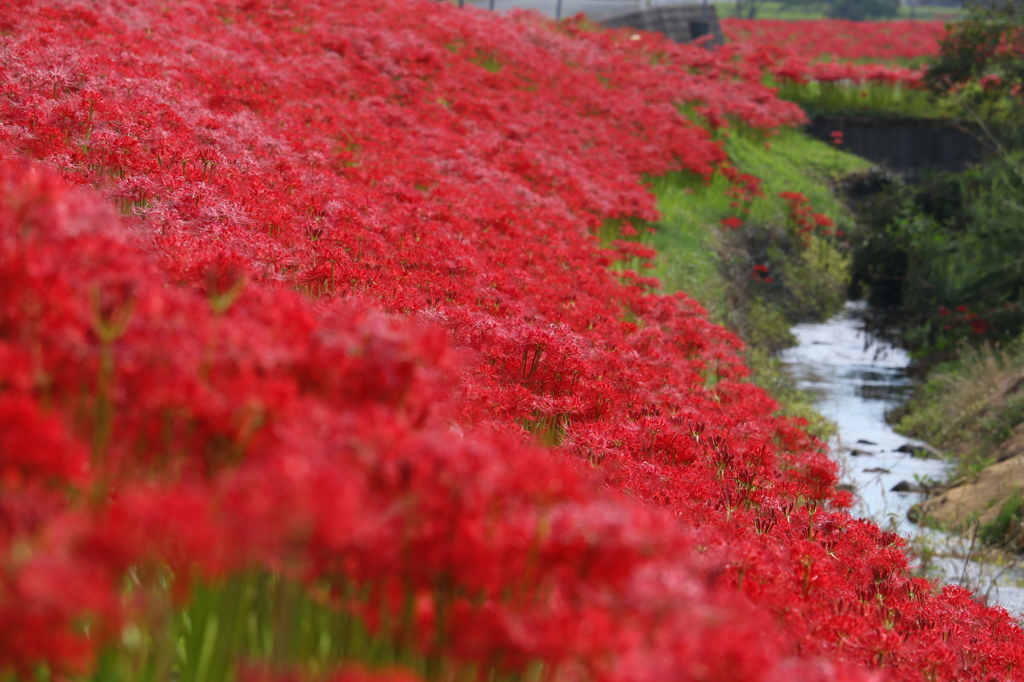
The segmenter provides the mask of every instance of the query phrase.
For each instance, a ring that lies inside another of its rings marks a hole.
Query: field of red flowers
[[[760,84],[764,64],[742,52],[675,45],[657,36],[556,25],[534,14],[497,15],[424,0],[111,0],[28,0],[0,17],[0,673],[19,679],[179,679],[840,680],[1024,679],[1024,635],[1006,612],[910,575],[900,538],[849,516],[824,446],[775,413],[773,399],[747,381],[737,341],[683,294],[663,295],[644,272],[654,253],[635,238],[658,214],[642,178],[671,172],[738,177],[714,135],[737,123],[767,134],[804,116]]]
[[[845,82],[866,85],[918,87],[922,73],[912,66],[924,59],[938,54],[940,41],[945,33],[945,23],[940,21],[911,21],[862,22],[832,19],[790,21],[779,20],[724,18],[721,22],[723,31],[736,50],[757,53],[757,58],[779,82],[803,84],[812,81],[823,83]]]
[[[722,18],[721,23],[723,31],[730,41],[754,45],[765,45],[789,49],[805,59],[818,60],[895,63],[934,56],[939,52],[939,42],[946,33],[945,22],[906,20],[875,22],[852,21],[837,19],[805,20],[793,21],[760,19]]]

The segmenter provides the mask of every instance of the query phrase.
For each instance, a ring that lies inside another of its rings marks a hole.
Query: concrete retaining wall
[[[985,148],[977,138],[948,122],[923,119],[899,119],[880,117],[818,116],[807,126],[808,132],[819,139],[830,143],[833,131],[843,132],[841,148],[911,178],[932,170],[937,170],[958,172],[981,160]]]

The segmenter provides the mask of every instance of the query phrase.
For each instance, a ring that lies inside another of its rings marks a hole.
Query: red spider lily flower
[[[989,74],[982,77],[980,81],[980,84],[983,89],[989,90],[999,88],[1002,84],[1002,80],[997,74]]]
[[[770,271],[769,267],[763,264],[755,264],[751,271],[751,277],[758,281],[766,283],[771,283],[775,281],[770,275]]]
[[[197,583],[272,573],[363,624],[371,648],[347,653],[355,661],[387,645],[400,660],[428,661],[446,676],[522,676],[541,668],[550,678],[865,681],[881,666],[892,679],[983,679],[1020,670],[1024,637],[1007,614],[914,578],[897,538],[835,509],[848,502],[825,448],[749,379],[740,341],[686,294],[661,295],[658,282],[628,269],[655,256],[632,232],[660,218],[644,178],[685,171],[708,181],[721,170],[740,222],[762,191],[759,180],[736,169],[712,131],[736,119],[767,135],[806,116],[763,85],[765,75],[789,68],[794,78],[914,78],[865,65],[836,68],[784,50],[735,44],[712,51],[629,30],[596,31],[581,18],[554,25],[534,14],[499,15],[413,0],[294,3],[197,1],[172,14],[156,0],[89,4],[27,0],[3,17],[0,113],[0,629],[0,676],[89,677],[104,646],[118,647],[128,626],[143,628],[147,587],[181,609]],[[817,229],[808,199],[795,193],[785,200],[796,235]],[[345,671],[323,677],[402,679],[405,673]],[[266,672],[255,661],[251,679],[288,678],[287,664]]]
[[[814,220],[816,225],[821,228],[829,228],[834,226],[834,222],[827,215],[819,213],[814,213],[812,216]]]
[[[991,327],[991,323],[986,319],[979,316],[976,316],[969,320],[969,324],[973,333],[977,335],[984,335]]]
[[[831,59],[843,62],[867,60],[888,61],[929,57],[938,54],[940,40],[946,32],[945,22],[938,20],[933,21],[909,20],[878,22],[864,22],[832,19],[798,20],[743,19],[730,17],[721,20],[723,30],[730,41],[754,47],[771,47],[777,50],[791,51],[806,59]]]

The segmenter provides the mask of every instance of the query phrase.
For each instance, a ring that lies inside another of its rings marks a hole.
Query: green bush
[[[778,194],[791,190],[805,195],[815,210],[826,214],[836,222],[835,229],[846,232],[854,230],[853,217],[832,190],[849,173],[866,169],[870,164],[794,130],[786,130],[769,140],[735,131],[725,141],[729,154],[741,171],[762,178],[764,196],[753,202],[740,230],[724,230],[720,221],[734,214],[728,181],[719,174],[707,185],[693,178],[680,176],[653,180],[663,218],[651,240],[660,253],[657,274],[668,291],[686,291],[708,308],[713,318],[739,332],[749,342],[775,351],[792,343],[789,327],[800,321],[825,318],[837,311],[845,300],[849,273],[849,259],[842,254],[837,240],[813,236],[806,246],[789,229],[788,205]],[[751,277],[753,267],[760,264],[770,266],[771,281]]]
[[[999,546],[1005,549],[1017,552],[1024,550],[1024,495],[1018,492],[1004,502],[997,517],[980,528],[978,535],[979,539],[989,544]]]
[[[940,45],[940,53],[926,71],[924,82],[930,91],[942,97],[943,108],[957,117],[979,126],[996,147],[1012,147],[1021,145],[1024,132],[1024,106],[1022,102],[1024,83],[1024,4],[1016,1],[990,0],[965,0],[966,17],[961,21],[951,25]],[[1006,138],[1001,144],[999,138]]]
[[[730,156],[740,170],[763,179],[764,196],[754,200],[740,230],[725,230],[720,221],[735,214],[727,180],[719,174],[709,184],[682,174],[651,180],[663,216],[650,240],[659,252],[656,273],[667,291],[686,291],[707,307],[712,318],[738,332],[748,344],[747,358],[754,382],[768,389],[781,402],[784,414],[807,420],[811,432],[827,440],[834,426],[813,410],[810,398],[796,389],[772,353],[793,343],[791,325],[810,319],[823,319],[838,311],[844,301],[849,278],[849,260],[835,240],[812,235],[806,246],[790,228],[787,203],[777,195],[787,190],[804,194],[815,210],[828,214],[840,230],[853,230],[853,216],[837,198],[834,189],[847,174],[869,168],[867,161],[839,151],[796,130],[785,130],[767,142],[762,138],[735,131],[725,140]],[[754,264],[771,264],[772,281],[750,277]]]
[[[828,17],[855,20],[863,20],[889,18],[895,17],[899,12],[900,0],[832,0],[826,12]]]
[[[1005,158],[993,158],[963,174],[939,174],[910,186],[897,177],[878,173],[863,174],[846,186],[860,221],[853,238],[853,285],[877,307],[889,309],[902,326],[905,344],[920,355],[951,352],[960,342],[1006,342],[1024,331],[1024,271],[1020,255],[1024,250],[1024,180],[1019,171],[1024,164],[1024,152],[1014,152]]]
[[[954,456],[956,467],[953,479],[967,479],[983,466],[993,462],[998,446],[1013,434],[1014,429],[1024,421],[1024,337],[1001,347],[984,346],[979,348],[962,347],[957,360],[935,367],[909,404],[903,409],[896,428],[899,432],[922,439]]]

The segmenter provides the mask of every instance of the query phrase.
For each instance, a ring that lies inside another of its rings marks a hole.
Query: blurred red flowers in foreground
[[[519,13],[507,17],[430,2],[241,0],[83,4],[29,0],[1,19],[0,64],[0,669],[26,678],[47,667],[55,678],[117,665],[128,680],[177,669],[182,679],[449,679],[493,676],[617,680],[866,680],[880,669],[888,679],[1011,679],[1024,670],[1021,632],[1004,610],[982,607],[964,590],[911,577],[900,539],[848,514],[826,451],[747,380],[737,341],[685,295],[659,295],[656,281],[636,274],[655,254],[635,238],[636,227],[658,216],[642,177],[678,171],[731,174],[739,212],[759,195],[757,179],[734,172],[712,134],[679,113],[688,104],[712,128],[738,121],[765,132],[802,121],[802,113],[760,85],[762,65],[739,52],[716,52]],[[793,220],[823,226],[800,195],[792,196]],[[619,224],[617,239],[595,237]]]

